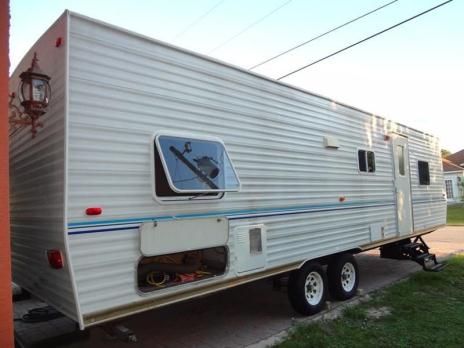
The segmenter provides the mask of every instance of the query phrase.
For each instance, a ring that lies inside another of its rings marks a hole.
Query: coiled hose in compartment
[[[201,252],[191,252],[186,254],[174,254],[155,257],[146,259],[144,263],[139,264],[138,270],[139,274],[143,275],[147,284],[156,287],[162,287],[171,281],[186,282],[191,277],[179,276],[182,275],[193,274],[199,270],[202,266],[201,261],[202,257]]]

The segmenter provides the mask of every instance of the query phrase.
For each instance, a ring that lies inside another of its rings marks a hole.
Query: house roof
[[[446,157],[446,160],[450,161],[456,165],[460,166],[464,168],[464,149],[457,152]]]
[[[443,171],[445,172],[464,171],[464,168],[454,163],[447,159],[443,158],[442,160],[443,166]]]

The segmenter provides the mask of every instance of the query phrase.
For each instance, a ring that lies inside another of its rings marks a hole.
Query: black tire
[[[288,283],[288,298],[293,308],[299,313],[303,315],[311,315],[319,312],[324,308],[327,295],[327,277],[321,265],[316,262],[307,262],[303,267],[298,270],[291,272]],[[318,287],[310,288],[307,287],[306,282],[310,276],[314,279],[316,285],[319,284],[323,288]],[[308,301],[307,294],[310,299]]]
[[[340,300],[346,300],[351,298],[356,295],[359,282],[359,269],[355,258],[352,254],[346,253],[334,257],[328,265],[327,270],[329,287],[329,291],[332,298]],[[355,276],[354,283],[351,277]]]

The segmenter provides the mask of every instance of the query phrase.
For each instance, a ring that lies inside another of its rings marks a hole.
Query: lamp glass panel
[[[31,100],[30,91],[30,80],[25,80],[21,85],[21,92],[20,94],[21,102]]]
[[[46,99],[46,85],[45,81],[38,79],[33,79],[32,82],[32,99],[33,101],[42,102]]]

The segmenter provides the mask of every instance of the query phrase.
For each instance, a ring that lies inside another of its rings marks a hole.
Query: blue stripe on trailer
[[[195,217],[199,218],[203,217],[226,216],[231,220],[264,217],[299,214],[317,212],[355,209],[372,207],[391,206],[395,204],[392,202],[385,203],[374,202],[364,203],[340,204],[304,206],[307,208],[298,207],[283,209],[244,210],[240,211],[204,213],[198,214],[188,214],[176,216],[165,216],[145,218],[118,220],[99,221],[80,223],[73,223],[68,225],[70,229],[76,229],[91,226],[95,227],[115,226],[132,222],[142,223],[148,221],[161,221],[185,219]],[[104,232],[135,229],[139,227],[136,225],[131,226],[119,227],[101,229],[68,231],[69,235],[78,234]]]
[[[185,219],[194,218],[202,218],[219,216],[223,216],[227,217],[231,220],[235,220],[251,218],[265,217],[300,214],[306,213],[328,211],[355,209],[372,207],[393,206],[396,202],[384,202],[374,201],[372,202],[356,202],[329,204],[312,205],[298,206],[290,208],[276,208],[248,210],[226,211],[202,213],[148,217],[110,220],[77,222],[68,224],[69,230],[79,229],[86,227],[100,227],[124,225],[131,223],[139,223],[151,221],[164,221]],[[137,225],[132,226],[118,227],[103,229],[68,231],[69,235],[78,234],[104,232],[137,229]],[[426,203],[443,202],[443,199],[437,199],[433,200],[414,200],[413,203]]]

